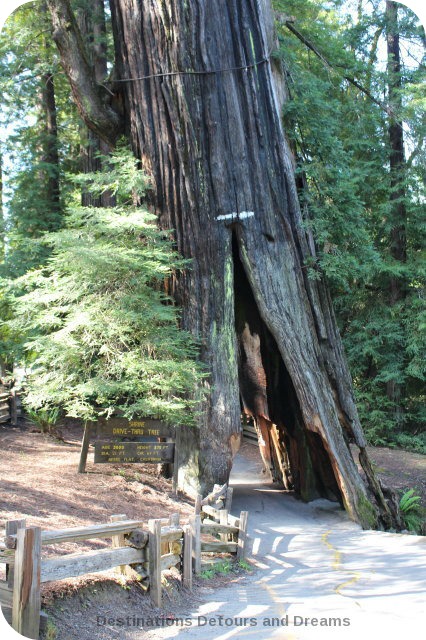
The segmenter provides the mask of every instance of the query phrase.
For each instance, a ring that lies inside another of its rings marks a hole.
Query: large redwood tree
[[[151,203],[163,227],[173,229],[179,251],[193,261],[191,270],[176,275],[173,291],[183,310],[183,325],[201,339],[202,358],[209,367],[208,396],[202,407],[198,430],[186,430],[180,484],[190,490],[226,481],[241,437],[241,410],[251,417],[256,425],[264,458],[273,475],[306,499],[324,496],[342,500],[351,517],[365,526],[375,526],[380,519],[389,525],[392,513],[371,468],[354,401],[351,380],[342,349],[329,294],[322,279],[309,279],[307,264],[315,264],[315,245],[305,230],[296,192],[293,162],[282,128],[280,105],[286,94],[279,68],[272,63],[273,23],[269,0],[110,0],[115,46],[114,81],[109,85],[97,83],[68,0],[48,0],[55,32],[54,36],[77,104],[87,125],[110,145],[125,130],[137,155],[153,179]],[[371,492],[366,489],[350,452],[349,443],[356,443]]]

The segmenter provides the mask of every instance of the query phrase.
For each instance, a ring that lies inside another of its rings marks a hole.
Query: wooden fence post
[[[18,414],[17,399],[16,388],[12,386],[11,393],[10,404],[11,422],[14,427],[18,424]]]
[[[180,543],[176,541],[169,543],[169,553],[180,554],[181,552],[181,543]],[[180,525],[180,514],[178,513],[173,513],[175,514],[171,514],[170,519],[169,517],[170,526],[177,527],[181,526]]]
[[[233,494],[233,489],[232,487],[228,487],[227,490],[225,503],[224,507],[229,513],[231,510]]]
[[[24,529],[18,529],[15,559],[12,617],[12,628],[25,637],[37,640],[39,637],[41,601],[40,584],[41,556],[41,530],[38,526]]]
[[[237,560],[245,558],[245,547],[247,539],[248,511],[242,511],[240,515],[239,531],[238,538],[237,556]]]
[[[123,533],[118,535],[112,536],[112,548],[117,548],[125,546],[125,537]],[[112,522],[116,522],[123,521],[127,520],[127,516],[124,514],[111,515],[110,520]],[[129,575],[128,567],[126,565],[122,565],[117,568],[119,573],[122,575]]]
[[[197,494],[196,500],[195,503],[195,515],[197,515],[201,513],[201,509],[202,505],[201,506],[202,500],[202,496],[201,494]]]
[[[5,532],[5,542],[7,548],[16,548],[16,543],[14,539],[12,544],[10,537],[9,536],[17,534],[18,529],[25,528],[26,526],[26,519],[21,519],[17,520],[6,521]],[[14,567],[7,565],[6,572],[6,576],[9,587],[13,589],[14,579]]]
[[[219,512],[219,521],[221,525],[227,525],[228,523],[228,511],[225,509],[221,509]],[[228,535],[227,533],[224,533],[220,534],[220,539],[223,543],[228,541]]]
[[[170,526],[180,527],[179,526],[180,522],[180,514],[178,513],[174,513],[170,515],[169,520]]]
[[[149,540],[148,544],[149,554],[149,567],[150,589],[150,596],[154,606],[161,608],[162,598],[161,573],[161,520],[148,520],[149,536]]]
[[[175,427],[175,436],[174,441],[175,445],[174,454],[173,470],[172,483],[172,493],[178,496],[178,481],[180,461],[180,436],[181,432],[180,427]]]
[[[193,538],[191,525],[185,525],[184,528],[183,555],[183,585],[190,590],[192,589],[192,573],[193,575],[192,562]]]
[[[193,541],[193,559],[194,571],[195,575],[199,575],[201,572],[201,517],[199,514],[194,516],[191,520],[191,524]]]

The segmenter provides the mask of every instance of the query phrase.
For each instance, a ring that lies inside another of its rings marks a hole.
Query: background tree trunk
[[[406,232],[407,222],[405,183],[406,174],[403,125],[399,115],[402,111],[402,86],[398,18],[398,8],[395,2],[387,0],[386,7],[387,68],[388,76],[389,105],[393,114],[389,118],[389,125],[388,129],[390,152],[389,158],[391,190],[390,197],[390,211],[388,223],[390,228],[389,236],[390,253],[392,258],[397,262],[405,264],[407,260],[407,236]],[[404,420],[403,395],[404,395],[403,385],[400,381],[393,379],[386,383],[387,396],[393,406],[393,415],[396,428],[401,427]],[[390,276],[389,289],[389,306],[394,306],[404,300],[407,294],[407,285],[405,276],[399,274]]]
[[[43,181],[46,186],[46,199],[49,204],[49,213],[52,217],[52,226],[57,227],[61,212],[60,193],[59,158],[57,116],[54,81],[54,76],[50,73],[46,73],[41,76],[40,101],[40,118],[43,122],[43,130],[41,162],[47,164],[49,168],[44,171],[45,175]]]
[[[107,61],[107,39],[104,0],[91,0],[91,3],[80,6],[76,12],[76,16],[93,72],[94,77],[99,85],[106,85],[108,72]],[[113,146],[107,141],[103,139],[83,122],[81,126],[80,134],[82,142],[81,146],[82,168],[84,173],[94,173],[103,169],[101,155],[108,158]],[[82,196],[82,206],[107,207],[114,206],[114,199],[108,191],[97,196],[83,189]]]

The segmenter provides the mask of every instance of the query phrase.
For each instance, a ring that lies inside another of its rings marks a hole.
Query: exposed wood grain
[[[26,519],[18,519],[16,520],[6,521],[5,534],[5,544],[6,548],[11,549],[16,549],[16,534],[19,528],[25,528],[26,524]]]
[[[125,535],[122,533],[112,536],[112,549],[123,547],[125,546]],[[111,522],[122,522],[127,520],[127,516],[124,514],[117,514],[110,517]],[[121,575],[125,575],[130,572],[128,572],[126,565],[122,565],[118,567],[118,571]]]
[[[193,582],[193,572],[192,559],[193,541],[192,528],[190,524],[184,526],[184,533],[183,556],[183,584],[187,589],[191,590]]]
[[[36,527],[18,529],[14,573],[12,617],[12,625],[15,630],[22,635],[32,639],[38,639],[39,635],[41,598],[40,587],[41,553],[41,529]]]
[[[198,514],[192,518],[190,523],[191,525],[193,541],[193,566],[195,575],[199,575],[201,571],[201,516]]]
[[[206,497],[202,499],[201,504],[202,506],[207,505],[213,505],[221,498],[226,497],[227,489],[227,484],[223,484],[222,486],[216,485],[214,486],[213,491],[209,493]]]
[[[228,511],[225,509],[221,509],[219,512],[219,521],[221,525],[226,526],[227,526],[228,520]],[[228,542],[228,533],[224,532],[223,529],[219,531],[220,535],[220,539],[224,542]]]
[[[135,529],[129,534],[124,536],[124,541],[126,546],[128,546],[139,549],[143,549],[147,546],[149,537],[148,532],[141,529]]]
[[[233,495],[233,488],[228,486],[226,494],[226,498],[224,507],[228,512],[228,514],[231,510]]]
[[[19,520],[8,521],[6,522],[5,533],[5,544],[9,551],[15,550],[16,545],[16,535],[18,529],[25,528],[26,524],[26,519],[17,519]],[[6,567],[6,577],[9,587],[13,589],[14,583],[14,571],[15,555],[15,551],[12,551],[13,555],[12,562],[8,563]],[[4,553],[7,559],[9,554],[7,550],[5,550]]]
[[[141,528],[145,522],[141,521],[128,520],[117,522],[107,523],[99,525],[93,525],[86,527],[81,527],[50,531],[46,530],[42,531],[42,544],[47,545],[56,544],[64,542],[73,542],[97,538],[109,538],[115,535],[125,534],[129,533],[134,529]]]
[[[239,529],[238,527],[229,525],[222,525],[218,523],[211,521],[207,521],[205,519],[201,525],[201,534],[217,534],[219,533],[234,534],[238,533]]]
[[[80,576],[89,573],[95,573],[111,569],[122,565],[141,564],[146,560],[144,550],[134,549],[129,547],[114,549],[104,549],[82,554],[71,554],[53,558],[44,559],[42,563],[41,576],[41,583],[67,578]]]
[[[160,563],[160,567],[161,571],[165,571],[175,566],[181,562],[181,560],[180,555],[171,553],[170,553],[161,557]]]
[[[203,505],[202,508],[202,512],[208,515],[213,519],[218,522],[219,522],[219,510],[212,506],[208,505]]]
[[[246,549],[247,536],[248,518],[248,511],[242,511],[240,515],[240,522],[238,538],[237,559],[242,559],[245,557]]]
[[[171,526],[178,527],[180,522],[180,514],[178,513],[174,513],[170,515],[169,521]]]
[[[172,526],[174,527],[161,527],[161,543],[168,542],[172,542],[176,540],[180,540],[183,536],[183,531],[182,527],[178,527]]]
[[[150,596],[154,606],[160,608],[162,600],[161,571],[161,521],[157,520],[149,520],[148,524],[149,532],[149,541],[148,545],[149,553],[149,569],[150,591]]]
[[[197,494],[195,502],[195,508],[194,506],[195,513],[196,515],[200,513],[201,512],[202,500],[202,496],[201,494]]]
[[[239,528],[240,524],[240,518],[234,516],[230,514],[228,516],[228,524],[231,526]]]

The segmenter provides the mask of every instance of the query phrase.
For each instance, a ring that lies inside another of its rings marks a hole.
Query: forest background
[[[25,4],[8,20],[0,42],[2,197],[0,241],[1,277],[1,313],[0,354],[5,378],[21,367],[30,371],[27,409],[48,416],[62,412],[88,418],[94,403],[106,409],[124,400],[123,408],[179,420],[190,405],[188,395],[203,375],[196,361],[197,344],[178,330],[178,311],[163,294],[162,283],[174,269],[183,268],[169,238],[155,229],[154,222],[140,204],[149,183],[135,172],[136,165],[124,147],[111,158],[106,173],[99,155],[108,152],[80,121],[52,39],[50,24],[43,1]],[[424,277],[425,167],[425,33],[417,17],[403,5],[379,0],[363,1],[275,0],[278,43],[273,55],[281,61],[289,93],[283,115],[285,130],[293,148],[301,201],[310,213],[309,222],[316,240],[318,260],[305,265],[311,278],[327,277],[353,378],[363,428],[370,443],[400,446],[426,454],[425,413],[425,374],[426,319]],[[88,45],[106,78],[113,68],[112,38],[106,9],[106,23],[97,22],[88,0],[73,0],[81,28],[93,19],[96,27]],[[144,324],[134,309],[144,307]]]

